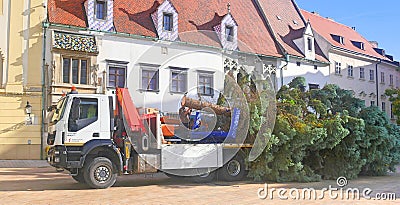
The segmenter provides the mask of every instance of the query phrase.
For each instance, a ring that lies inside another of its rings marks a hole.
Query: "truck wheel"
[[[96,157],[92,162],[88,163],[84,170],[85,170],[83,174],[84,176],[85,181],[91,188],[102,189],[110,187],[116,182],[117,174],[118,173],[114,173],[114,170],[112,162],[107,158],[103,157]]]
[[[218,175],[219,179],[226,181],[237,181],[243,179],[244,176],[246,172],[245,168],[245,164],[243,156],[241,154],[237,154],[237,155],[227,162],[222,168],[218,170]]]
[[[78,174],[74,176],[72,176],[73,179],[79,183],[85,183],[85,181],[83,173],[83,169],[79,169],[78,172]]]

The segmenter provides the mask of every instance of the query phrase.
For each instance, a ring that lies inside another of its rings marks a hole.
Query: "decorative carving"
[[[71,34],[58,32],[54,32],[54,41],[53,46],[54,48],[67,50],[84,52],[93,53],[97,53],[98,51],[96,43],[95,38],[94,36],[90,36]]]
[[[99,65],[97,64],[92,66],[91,65],[92,80],[92,85],[97,86],[98,84],[98,74],[97,74],[99,69]]]

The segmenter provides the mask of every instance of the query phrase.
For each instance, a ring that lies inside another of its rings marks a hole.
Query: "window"
[[[370,69],[369,72],[369,79],[370,81],[374,81],[374,70]]]
[[[142,72],[142,90],[153,91],[158,91],[159,89],[159,70],[157,69],[158,70],[143,69]]]
[[[297,61],[296,64],[297,66],[301,66],[301,62]]]
[[[318,66],[316,65],[314,65],[314,70],[318,70]]]
[[[319,89],[319,84],[309,84],[309,90],[312,90]]]
[[[353,77],[353,66],[352,65],[348,65],[348,77]]]
[[[171,82],[170,91],[172,92],[179,93],[183,93],[187,91],[187,72],[183,70],[171,70]]]
[[[335,74],[340,75],[341,73],[341,63],[339,62],[335,62]]]
[[[389,85],[392,86],[393,86],[394,82],[394,79],[392,74],[390,74],[389,77]]]
[[[164,13],[163,18],[163,29],[166,31],[172,31],[173,27],[173,14],[169,13]]]
[[[234,32],[233,28],[234,29],[232,26],[226,26],[226,40],[232,42],[233,42]]]
[[[208,73],[201,73],[199,74],[198,83],[198,93],[204,95],[208,95],[212,96],[214,94],[213,87],[213,75]]]
[[[310,51],[312,51],[312,39],[311,38],[307,38],[307,43],[309,52]]]
[[[343,45],[344,45],[344,37],[340,36],[339,37],[339,43]]]
[[[364,68],[360,68],[360,77],[359,75],[360,79],[365,79],[365,73]]]
[[[63,60],[62,71],[63,69],[63,83],[78,84],[88,84],[88,60],[86,59],[64,57]]]
[[[126,71],[126,67],[113,65],[111,65],[109,66],[108,79],[108,87],[115,88],[123,88],[125,87]]]
[[[393,106],[393,104],[391,104],[390,107],[390,118],[393,119],[394,119]]]
[[[89,98],[74,98],[69,116],[68,123],[68,131],[73,132],[74,132],[78,131],[87,126],[97,121],[98,117],[98,101],[97,99]]]
[[[96,13],[96,18],[98,19],[105,20],[107,15],[107,10],[106,6],[107,8],[106,1],[104,0],[97,0],[96,3],[95,11]]]
[[[387,103],[383,102],[381,104],[382,111],[385,112],[386,110],[386,104]]]
[[[384,72],[381,72],[381,83],[385,83],[385,76]]]
[[[370,104],[370,106],[375,106],[375,101],[371,101]]]

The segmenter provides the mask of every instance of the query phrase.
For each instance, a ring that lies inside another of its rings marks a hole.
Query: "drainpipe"
[[[43,150],[44,140],[46,129],[45,124],[46,116],[45,111],[46,113],[47,95],[47,86],[45,81],[46,69],[46,42],[47,38],[46,34],[49,24],[46,19],[42,24],[43,28],[43,39],[42,58],[42,75],[41,79],[42,83],[42,110],[41,131],[41,145],[40,158],[43,159]]]
[[[378,78],[378,65],[381,64],[381,63],[382,62],[380,58],[379,60],[376,64],[375,70],[376,74],[375,72],[376,80],[376,90],[377,96],[376,94],[377,98],[376,96],[377,103],[377,106],[380,107],[379,100],[379,90],[378,83],[379,85]]]
[[[288,64],[290,59],[288,54],[285,54],[285,65],[280,66],[280,73],[281,87],[284,85],[283,70],[284,67],[287,67]]]

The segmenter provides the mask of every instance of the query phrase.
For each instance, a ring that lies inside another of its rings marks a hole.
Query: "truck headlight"
[[[60,151],[56,150],[58,151],[54,151],[55,156],[56,155],[59,155],[60,153]]]
[[[59,157],[55,157],[54,160],[54,162],[59,163],[60,162],[60,158]]]

